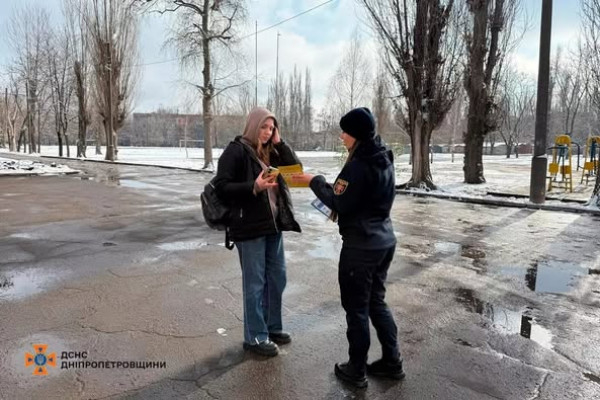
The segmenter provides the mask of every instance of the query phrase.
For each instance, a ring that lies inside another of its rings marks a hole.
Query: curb
[[[455,195],[444,193],[439,193],[415,191],[400,189],[396,189],[396,194],[410,195],[418,197],[432,197],[440,199],[461,202],[494,206],[531,209],[537,210],[554,211],[575,213],[588,214],[600,216],[600,210],[592,209],[584,207],[569,207],[558,205],[525,203],[521,202],[515,202],[506,200],[492,199]]]
[[[198,169],[183,167],[171,166],[167,166],[151,164],[146,164],[126,162],[115,161],[101,160],[83,159],[67,157],[53,156],[45,156],[38,156],[41,158],[56,159],[72,161],[76,161],[98,163],[102,163],[116,165],[138,166],[145,167],[152,167],[168,169],[175,170],[183,170],[195,172],[208,173],[213,174],[215,171],[208,170]]]

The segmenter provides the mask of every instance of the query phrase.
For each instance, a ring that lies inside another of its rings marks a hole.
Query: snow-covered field
[[[487,182],[479,185],[468,185],[463,182],[463,154],[455,154],[453,162],[450,154],[434,154],[431,169],[434,183],[438,186],[440,193],[464,196],[485,196],[492,192],[500,192],[528,196],[531,168],[531,155],[522,155],[518,158],[508,159],[504,156],[484,156],[484,174]],[[120,147],[118,155],[119,162],[187,168],[200,170],[203,166],[204,160],[203,148],[156,148]],[[342,167],[342,154],[333,152],[300,151],[296,152],[303,162],[306,172],[324,174],[328,180],[333,180]],[[562,199],[581,200],[589,200],[593,188],[594,178],[590,179],[589,184],[581,183],[581,170],[577,171],[576,165],[577,160],[573,157],[573,193],[566,192],[562,189],[554,189],[546,195]],[[407,181],[411,175],[411,166],[408,162],[408,154],[395,158],[396,166],[397,184]],[[55,162],[58,166],[42,169],[39,173],[63,173],[60,164],[60,160],[48,159],[46,165]],[[57,146],[42,146],[41,156],[58,156]],[[95,155],[94,147],[87,147],[87,158],[91,160],[103,160],[103,155]],[[212,149],[215,160],[222,154],[222,149]],[[12,173],[3,168],[0,163],[0,174]],[[77,154],[74,145],[70,150],[72,155]],[[0,156],[6,149],[0,149]]]

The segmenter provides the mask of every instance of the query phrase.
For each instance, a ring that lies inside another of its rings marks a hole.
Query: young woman
[[[244,312],[244,349],[266,356],[278,355],[278,345],[291,342],[291,336],[282,328],[282,294],[286,285],[286,271],[282,231],[300,231],[300,227],[294,218],[290,193],[282,176],[265,173],[269,167],[301,163],[291,148],[280,138],[276,117],[266,108],[254,108],[248,116],[243,135],[235,138],[227,147],[219,159],[215,188],[218,195],[232,206],[232,216],[229,228],[229,236],[235,243],[238,250],[242,271]]]
[[[396,242],[390,217],[390,212],[395,196],[395,176],[392,152],[385,147],[375,132],[375,121],[369,108],[355,108],[341,118],[340,125],[342,132],[340,137],[349,152],[347,161],[333,185],[326,183],[324,176],[298,175],[293,178],[296,182],[309,183],[312,190],[321,201],[333,211],[332,219],[338,223],[343,242],[339,264],[339,282],[342,306],[346,312],[347,326],[347,337],[349,344],[349,361],[335,365],[335,376],[358,387],[367,387],[366,374],[401,380],[404,376],[397,338],[397,328],[393,317],[384,300],[387,272],[393,258]],[[382,359],[367,366],[367,356],[370,345],[369,318],[375,328],[382,347]]]

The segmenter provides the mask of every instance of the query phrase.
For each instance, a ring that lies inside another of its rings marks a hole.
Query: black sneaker
[[[381,359],[367,365],[366,370],[367,374],[379,377],[382,377],[391,379],[400,380],[405,377],[405,373],[403,369],[403,364],[402,360],[395,362],[389,362]]]
[[[279,350],[277,344],[268,339],[252,344],[244,342],[243,345],[244,350],[248,350],[254,353],[265,356],[269,357],[273,357],[279,355]]]
[[[365,388],[369,385],[365,373],[361,374],[357,372],[353,366],[346,362],[347,363],[335,363],[335,375],[340,379],[358,388]]]
[[[270,333],[269,334],[269,339],[279,345],[289,344],[292,340],[292,339],[290,334],[286,332],[272,332]]]

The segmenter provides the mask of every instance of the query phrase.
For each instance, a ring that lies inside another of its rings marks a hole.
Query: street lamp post
[[[532,162],[530,192],[530,202],[537,204],[543,204],[545,200],[546,190],[546,172],[547,164],[546,147],[547,123],[549,104],[550,55],[551,47],[552,0],[543,0],[542,5],[540,42],[537,96],[535,131],[535,141],[534,152]]]

